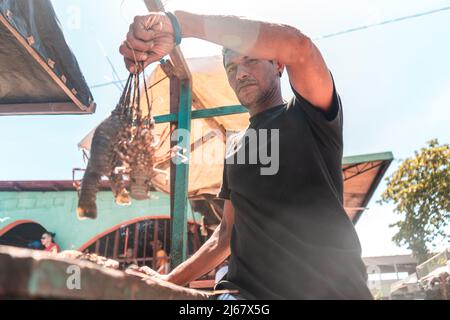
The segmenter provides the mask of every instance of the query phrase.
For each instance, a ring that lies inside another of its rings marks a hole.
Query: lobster
[[[98,192],[100,181],[102,176],[110,176],[113,165],[112,159],[114,150],[113,146],[116,141],[120,131],[124,128],[125,124],[116,110],[105,120],[104,120],[96,130],[92,141],[91,154],[81,185],[77,213],[79,218],[90,218],[95,219],[97,215],[96,198],[96,193]],[[121,194],[121,200],[125,196],[123,189],[116,177],[112,185],[113,191],[116,195]]]
[[[130,113],[127,107],[127,101],[129,98],[129,92],[131,80],[131,74],[125,89],[119,102],[109,117],[100,124],[95,131],[92,139],[90,156],[87,167],[80,186],[77,214],[80,219],[88,218],[93,219],[97,217],[96,194],[97,194],[102,176],[106,176],[110,177],[111,187],[117,201],[122,204],[129,203],[128,195],[120,176],[114,172],[116,167],[120,165],[121,159],[115,154],[117,150],[115,146],[123,133],[130,130],[127,124]]]
[[[131,198],[137,200],[144,200],[149,199],[151,180],[155,173],[153,162],[156,144],[153,133],[154,125],[154,121],[151,115],[151,106],[146,88],[147,88],[145,76],[143,76],[144,81],[145,95],[147,102],[148,112],[147,116],[143,117],[140,105],[135,108],[134,125],[132,129],[132,136],[128,139],[127,152],[127,156],[121,158],[129,164],[129,189]],[[139,103],[141,100],[139,90],[135,90],[135,97],[133,100]],[[139,77],[136,77],[135,88],[139,88]]]
[[[151,186],[150,181],[154,174],[153,165],[153,160],[152,156],[154,153],[154,149],[155,143],[151,128],[152,125],[148,126],[142,124],[137,128],[132,145],[129,150],[131,159],[130,164],[130,197],[136,200],[144,200],[149,198],[150,186]],[[146,120],[150,122],[150,119]]]
[[[136,200],[142,200],[149,199],[151,180],[158,170],[154,169],[153,159],[156,146],[153,134],[154,121],[151,115],[150,102],[148,98],[147,88],[144,75],[145,92],[148,106],[148,115],[143,118],[140,104],[139,75],[130,74],[126,85],[119,102],[112,114],[104,121],[100,125],[95,131],[91,147],[91,155],[80,188],[77,212],[79,219],[88,218],[93,219],[97,218],[96,193],[98,192],[101,178],[105,176],[109,178],[111,189],[118,205],[130,205],[130,197]],[[129,183],[129,193],[126,187],[126,179]]]

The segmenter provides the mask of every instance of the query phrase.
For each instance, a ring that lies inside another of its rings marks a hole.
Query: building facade
[[[96,220],[79,220],[76,213],[78,198],[77,192],[70,186],[70,182],[34,182],[33,187],[24,182],[15,186],[15,191],[4,187],[0,195],[0,245],[11,245],[26,247],[34,241],[39,241],[43,232],[48,231],[56,233],[55,242],[64,250],[72,250],[87,251],[119,260],[131,259],[141,265],[152,265],[159,246],[169,255],[170,251],[170,195],[158,192],[153,192],[150,200],[144,201],[135,201],[129,206],[117,206],[111,191],[100,191],[97,195],[98,216]],[[204,241],[207,235],[202,235],[201,228],[202,216],[198,213],[194,213],[189,205],[188,210],[188,254],[192,254]]]

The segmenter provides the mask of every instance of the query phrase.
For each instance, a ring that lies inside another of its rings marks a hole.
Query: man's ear
[[[277,69],[278,73],[280,77],[281,78],[285,70],[285,65],[277,61],[275,61],[275,65]]]

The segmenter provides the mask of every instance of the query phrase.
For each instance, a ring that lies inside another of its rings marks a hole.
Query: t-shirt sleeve
[[[230,192],[228,184],[227,173],[227,166],[228,165],[224,164],[223,174],[223,178],[222,182],[221,189],[217,197],[226,200],[230,200]]]
[[[342,146],[343,142],[343,114],[341,100],[337,92],[335,84],[333,79],[333,98],[331,107],[329,111],[325,112],[313,105],[303,97],[292,87],[294,95],[293,108],[299,108],[304,115],[312,130],[319,139],[325,143],[332,141],[336,146]]]

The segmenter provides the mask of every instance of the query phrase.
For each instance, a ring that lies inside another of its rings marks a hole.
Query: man
[[[340,101],[331,75],[318,49],[307,36],[291,26],[254,21],[232,16],[210,16],[178,11],[175,15],[159,13],[136,17],[120,50],[124,56],[127,68],[132,72],[139,72],[141,63],[146,66],[172,51],[176,42],[183,38],[195,37],[224,46],[224,64],[230,85],[243,105],[248,109],[251,117],[248,131],[278,130],[279,140],[272,140],[256,148],[277,147],[280,167],[273,175],[261,175],[262,164],[233,164],[230,160],[237,155],[232,152],[227,155],[222,188],[219,196],[225,200],[223,220],[212,236],[194,256],[176,268],[162,279],[184,286],[216,267],[231,254],[228,275],[219,287],[238,290],[243,299],[372,299],[366,284],[367,275],[362,261],[360,244],[354,228],[343,207],[343,184],[341,166],[343,149],[342,132],[343,117]],[[280,77],[286,67],[295,98],[284,104],[281,93]],[[238,151],[251,148],[245,140],[240,140],[235,146]]]

